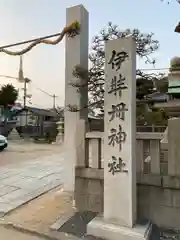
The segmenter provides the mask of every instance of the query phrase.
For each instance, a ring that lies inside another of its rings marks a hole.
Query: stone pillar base
[[[147,223],[143,225],[137,225],[132,228],[127,227],[123,227],[119,225],[116,225],[106,221],[101,217],[96,217],[88,224],[87,229],[87,234],[96,237],[109,240],[148,240],[150,237],[152,226],[150,222]]]

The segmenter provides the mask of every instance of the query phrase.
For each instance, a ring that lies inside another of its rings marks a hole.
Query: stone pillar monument
[[[104,125],[105,129],[104,136],[104,213],[103,217],[97,217],[88,224],[87,233],[103,239],[115,240],[124,239],[147,239],[151,229],[149,223],[139,227],[136,223],[137,212],[136,214],[136,44],[132,37],[128,37],[123,39],[113,40],[107,42],[105,48],[105,104],[105,114]]]
[[[76,105],[78,109],[81,109],[88,104],[88,91],[85,86],[80,92],[76,87],[72,86],[72,83],[81,83],[81,79],[77,78],[73,76],[73,72],[74,68],[78,65],[82,67],[83,69],[88,70],[88,34],[89,30],[88,17],[88,13],[82,5],[78,5],[67,9],[66,16],[66,26],[77,20],[80,24],[80,34],[72,38],[66,36],[65,49],[65,58],[66,56],[65,65],[65,119],[65,137],[64,141],[66,165],[65,173],[66,179],[64,187],[65,191],[74,192],[75,173],[75,169],[76,149],[75,143],[76,127],[80,119],[84,119],[86,123],[88,117],[88,112],[86,107],[84,110],[76,112],[72,112],[68,110],[68,105]]]

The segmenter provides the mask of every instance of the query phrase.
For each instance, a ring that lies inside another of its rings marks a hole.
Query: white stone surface
[[[132,227],[136,220],[136,45],[131,36],[127,38],[109,41],[106,44],[106,59],[105,72],[106,76],[105,91],[105,119],[104,126],[105,124],[104,149],[104,218],[107,220],[111,220],[123,226],[127,226]],[[117,70],[116,64],[113,69],[111,64],[108,64],[111,58],[113,49],[118,53],[123,51],[129,55],[121,65],[120,69]],[[114,146],[110,145],[108,137],[111,133],[112,128],[116,129],[118,134],[119,130],[119,126],[121,126],[122,130],[121,138],[125,137],[125,141],[121,143],[121,151],[117,142]],[[116,116],[110,122],[111,115],[107,114],[112,110],[112,105],[117,105],[124,102],[126,110],[124,120],[123,120]],[[115,172],[114,175],[110,171],[108,164],[112,163],[112,156],[117,158],[117,164],[119,163],[118,158],[121,158],[125,165],[122,167],[120,172]],[[110,93],[112,80],[115,76],[117,77],[116,88],[118,91]],[[120,86],[118,82],[120,73],[125,79]],[[120,90],[121,85],[123,87],[127,86],[127,88]],[[119,96],[119,91],[121,91],[121,96]]]
[[[89,224],[88,225],[87,231],[88,235],[92,235],[103,239],[116,240],[145,240],[149,239],[151,233],[152,225],[149,223],[146,224],[142,226],[143,225],[137,225],[132,228],[126,227],[121,226],[113,224],[110,222],[105,221],[101,218],[97,217]]]
[[[67,107],[70,103],[70,105],[77,105],[78,108],[83,108],[83,106],[87,106],[88,101],[88,97],[87,88],[83,88],[83,91],[77,91],[77,88],[72,86],[71,83],[79,81],[79,79],[75,78],[72,73],[75,66],[79,65],[84,68],[88,70],[88,37],[89,39],[88,33],[89,29],[88,22],[88,13],[82,5],[79,5],[74,7],[68,8],[66,15],[67,16],[66,23],[68,25],[77,20],[80,24],[80,34],[74,37],[75,38],[70,38],[66,37],[66,42],[65,53],[66,57],[65,74],[65,137],[64,142],[65,140],[66,163],[67,163],[66,167],[69,172],[70,177],[66,183],[64,187],[66,191],[74,191],[75,173],[75,161],[76,157],[75,146],[75,139],[77,123],[81,117],[87,122],[88,114],[87,108],[80,112],[72,112],[68,111]]]

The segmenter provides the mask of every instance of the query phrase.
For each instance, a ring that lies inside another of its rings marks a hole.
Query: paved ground
[[[17,207],[47,191],[63,183],[62,177],[63,163],[64,158],[62,153],[60,153],[60,146],[58,150],[57,147],[58,146],[33,144],[31,143],[27,144],[21,143],[23,144],[12,143],[9,147],[6,152],[0,152],[0,206],[0,214],[1,216],[7,213]]]
[[[30,141],[18,140],[16,141],[9,141],[9,145],[6,151],[0,152],[0,166],[2,166],[7,164],[23,162],[25,161],[34,159],[38,157],[51,155],[53,154],[62,152],[62,147],[58,144],[39,144],[41,143],[36,144]]]

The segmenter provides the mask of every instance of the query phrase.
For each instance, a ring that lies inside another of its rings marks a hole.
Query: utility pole
[[[24,78],[23,67],[23,59],[21,54],[20,58],[19,73],[18,79],[20,83],[21,82],[24,83],[24,87],[23,90],[24,94],[23,95],[23,106],[25,109],[26,105],[27,89],[27,83],[31,81],[27,78]]]
[[[23,95],[23,107],[26,107],[27,98],[28,98],[32,95],[27,94],[27,84],[31,82],[31,80],[27,78],[24,78],[24,82]]]
[[[57,108],[56,107],[56,97],[58,97],[54,94],[52,97],[53,97],[53,109]]]
[[[23,59],[21,54],[20,59],[19,72],[18,81],[23,83],[24,81],[23,67]]]
[[[25,108],[26,107],[26,103],[27,89],[27,82],[25,78],[24,80],[24,86],[23,91],[24,89],[23,100],[23,107]]]
[[[21,55],[20,57],[19,73],[19,74],[18,78],[17,78],[19,82],[24,84],[23,93],[23,106],[25,109],[26,105],[27,99],[30,95],[27,94],[27,84],[31,82],[31,80],[27,78],[24,78],[23,67],[23,59]],[[56,107],[56,98],[59,97],[54,94],[52,95],[40,89],[43,92],[49,96],[53,98],[53,109],[57,108]]]

